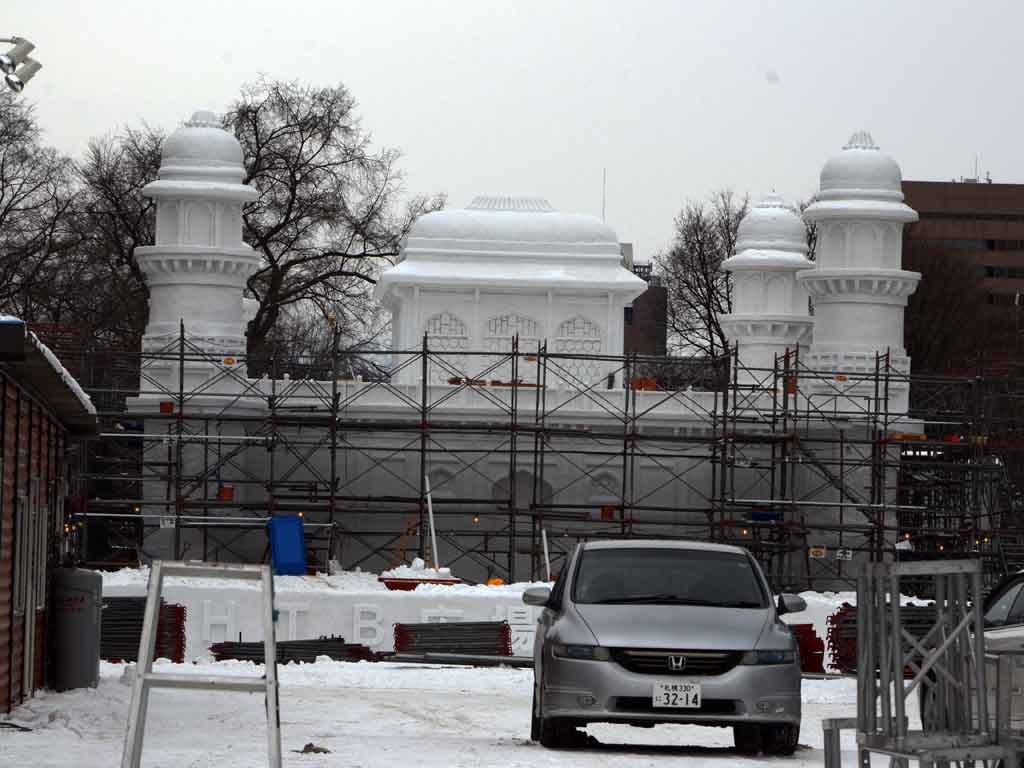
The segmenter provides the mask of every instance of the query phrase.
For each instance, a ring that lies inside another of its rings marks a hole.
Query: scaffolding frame
[[[182,323],[177,339],[163,347],[136,352],[56,350],[96,402],[103,431],[92,447],[72,530],[86,552],[90,520],[140,528],[140,550],[161,525],[174,529],[174,558],[184,557],[181,531],[201,531],[203,559],[241,558],[235,543],[277,513],[304,513],[314,546],[347,568],[401,559],[414,541],[417,554],[430,561],[426,521],[426,481],[440,456],[454,471],[431,483],[436,518],[462,521],[437,532],[452,565],[466,559],[502,579],[536,578],[542,572],[541,530],[547,530],[555,567],[582,540],[653,535],[718,541],[746,545],[765,564],[774,585],[797,588],[828,580],[855,584],[850,553],[875,561],[894,555],[894,541],[912,539],[915,549],[897,551],[899,559],[982,555],[993,577],[1024,563],[1024,534],[1014,479],[1024,474],[1016,435],[1024,435],[1024,414],[998,412],[1000,399],[1024,400],[1024,378],[1015,371],[943,377],[910,375],[886,351],[855,371],[822,370],[806,363],[798,346],[778,356],[770,369],[747,368],[735,347],[712,359],[574,354],[550,351],[544,341],[526,350],[514,336],[506,350],[436,350],[425,335],[419,349],[376,355],[340,349],[336,333],[330,355],[314,360],[271,361],[263,370],[247,370],[247,359],[212,353],[188,337]],[[338,465],[341,451],[363,457],[388,476],[389,493],[370,495],[353,490],[367,472],[346,475]],[[485,467],[500,463],[507,481],[485,497],[447,495],[461,474],[494,478]],[[693,417],[686,425],[658,428],[659,407],[684,407]],[[643,488],[637,478],[640,464],[660,468],[666,479],[657,488]],[[671,485],[686,492],[688,504],[655,503],[658,492]],[[416,481],[388,469],[387,460],[413,457]],[[254,474],[244,466],[247,452],[265,451],[266,474]],[[890,413],[891,396],[903,387],[911,394],[907,413]],[[362,407],[377,394],[389,397],[390,412],[384,416]],[[451,406],[462,398],[488,411],[471,418]],[[230,472],[232,485],[263,493],[223,494],[219,479]],[[818,537],[836,541],[835,558],[819,558]],[[338,554],[340,541],[360,542],[362,550],[346,560]],[[382,525],[354,527],[349,517],[371,512]],[[189,390],[185,373],[200,366],[210,374]],[[257,416],[235,414],[238,405],[257,403],[263,412]],[[570,471],[558,488],[552,485],[551,465]],[[146,485],[163,487],[163,499],[146,498]],[[371,445],[373,435],[389,435],[389,448]],[[327,472],[317,469],[314,456],[328,453]],[[517,555],[529,556],[529,574],[517,569]],[[573,486],[601,489],[599,502]],[[413,386],[399,383],[403,374],[417,373]],[[167,370],[176,370],[177,387],[167,385]],[[188,463],[201,450],[200,467],[190,470]],[[160,409],[138,408],[141,396]],[[571,411],[588,408],[587,423]]]

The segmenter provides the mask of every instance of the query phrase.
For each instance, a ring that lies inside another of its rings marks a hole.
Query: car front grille
[[[615,661],[629,671],[642,674],[693,676],[714,676],[723,674],[734,668],[742,658],[742,652],[734,651],[660,650],[634,649],[613,649],[612,656]]]
[[[652,697],[617,697],[615,701],[615,710],[634,713],[638,712],[679,715],[731,715],[737,713],[736,701],[721,699],[703,699],[699,708],[666,708],[654,707]]]

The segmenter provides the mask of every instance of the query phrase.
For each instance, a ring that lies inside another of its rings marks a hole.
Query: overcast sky
[[[821,164],[862,127],[903,166],[904,178],[945,180],[973,173],[975,155],[996,181],[1024,182],[1021,64],[1024,4],[1018,2],[841,2],[834,0],[791,2],[589,0],[419,1],[333,0],[217,2],[213,0],[5,0],[0,35],[20,34],[33,40],[44,68],[26,91],[52,144],[77,156],[91,137],[143,121],[172,129],[199,107],[222,112],[242,83],[261,74],[325,85],[343,82],[358,99],[360,116],[379,144],[401,148],[410,192],[447,192],[450,206],[461,207],[477,194],[543,195],[561,210],[601,214],[602,169],[607,168],[607,221],[645,258],[671,241],[673,217],[685,201],[724,186],[757,197],[774,188],[793,201],[813,194]]]

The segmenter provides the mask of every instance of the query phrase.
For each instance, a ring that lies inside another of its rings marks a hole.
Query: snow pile
[[[426,580],[435,581],[450,580],[454,578],[449,568],[427,568],[424,561],[417,556],[409,566],[403,565],[381,573],[381,578],[396,578]]]
[[[476,597],[519,596],[527,589],[534,587],[543,587],[550,588],[552,584],[545,582],[518,582],[510,584],[492,585],[463,583],[447,585],[443,584],[421,584],[416,587],[416,593],[422,593],[453,596],[463,595]]]
[[[331,575],[319,573],[314,576],[274,576],[275,592],[293,593],[310,592],[375,593],[388,591],[375,574],[358,571],[340,571]],[[145,593],[150,573],[148,565],[137,568],[125,568],[110,572],[102,572],[104,592],[110,594]],[[207,589],[232,589],[257,591],[261,589],[259,582],[245,581],[231,581],[211,578],[167,577],[164,581],[164,587]]]

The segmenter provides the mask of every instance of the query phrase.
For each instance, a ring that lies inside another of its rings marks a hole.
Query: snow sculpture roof
[[[190,119],[168,137],[163,146],[160,179],[171,181],[179,180],[216,181],[238,184],[243,178],[244,173],[242,148],[236,138],[222,128],[222,124],[213,112],[202,110],[195,112]]]
[[[555,210],[546,199],[531,197],[489,196],[479,196],[474,198],[465,209],[470,210],[532,211],[539,212],[551,212]]]
[[[805,217],[812,222],[830,218],[846,218],[862,216],[883,220],[907,222],[917,220],[917,214],[903,202],[901,168],[891,157],[881,151],[868,131],[859,131],[854,133],[842,150],[827,161],[820,174],[820,188],[812,203],[804,212]]]
[[[875,197],[879,199],[903,201],[901,185],[902,180],[900,167],[892,158],[879,150],[869,132],[859,131],[853,134],[841,152],[828,160],[821,171],[819,198],[859,197]]]
[[[807,235],[805,225],[797,212],[779,195],[773,192],[750,209],[738,226],[736,254],[724,262],[723,268],[729,270],[740,268],[758,269],[773,265],[799,269],[812,266],[806,257],[807,247]]]
[[[621,291],[637,296],[647,288],[645,282],[622,266],[620,246],[615,230],[594,216],[558,212],[543,198],[494,196],[475,198],[466,208],[443,210],[424,215],[414,225],[404,243],[399,263],[381,276],[376,290],[378,298],[385,298],[400,285],[471,286],[486,288],[545,291],[569,284],[581,292]]]
[[[620,254],[617,236],[613,229],[592,215],[559,213],[546,200],[539,198],[495,197],[476,197],[466,208],[437,211],[421,217],[410,231],[405,250],[407,255],[453,249],[463,252],[502,252],[510,255],[534,253],[608,255],[618,259]]]

